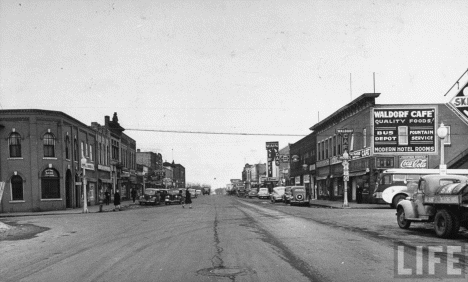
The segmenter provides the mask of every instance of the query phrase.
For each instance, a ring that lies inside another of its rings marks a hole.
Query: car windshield
[[[145,194],[150,195],[155,195],[156,194],[156,190],[150,189],[146,189],[145,192]]]
[[[268,192],[268,188],[260,188],[259,192]]]

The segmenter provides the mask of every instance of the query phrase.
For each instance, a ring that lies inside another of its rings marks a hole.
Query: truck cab
[[[460,226],[467,227],[468,217],[468,177],[460,175],[425,175],[419,180],[417,188],[413,195],[401,201],[397,205],[397,222],[400,228],[405,229],[409,228],[412,222],[434,222],[434,228],[436,235],[442,238],[448,238],[453,236],[458,233]]]

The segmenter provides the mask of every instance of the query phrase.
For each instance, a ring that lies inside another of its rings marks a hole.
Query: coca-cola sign
[[[428,160],[427,156],[400,156],[399,158],[400,168],[409,168],[407,169],[414,168],[428,168]]]

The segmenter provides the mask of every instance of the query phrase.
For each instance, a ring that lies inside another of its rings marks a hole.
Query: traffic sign
[[[344,175],[343,177],[343,181],[349,181],[349,175]]]

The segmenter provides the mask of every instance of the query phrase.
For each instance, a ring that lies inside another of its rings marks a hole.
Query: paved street
[[[49,229],[28,240],[0,241],[0,265],[0,281],[394,281],[394,255],[393,242],[397,241],[407,246],[422,244],[445,245],[466,243],[466,231],[462,232],[459,237],[451,240],[438,239],[429,226],[422,225],[408,230],[399,229],[395,220],[395,211],[391,209],[341,209],[294,207],[257,199],[243,199],[231,196],[202,196],[194,200],[194,209],[183,208],[179,205],[138,207],[119,212],[33,216],[2,219],[6,223],[13,221],[19,224],[32,224]]]

